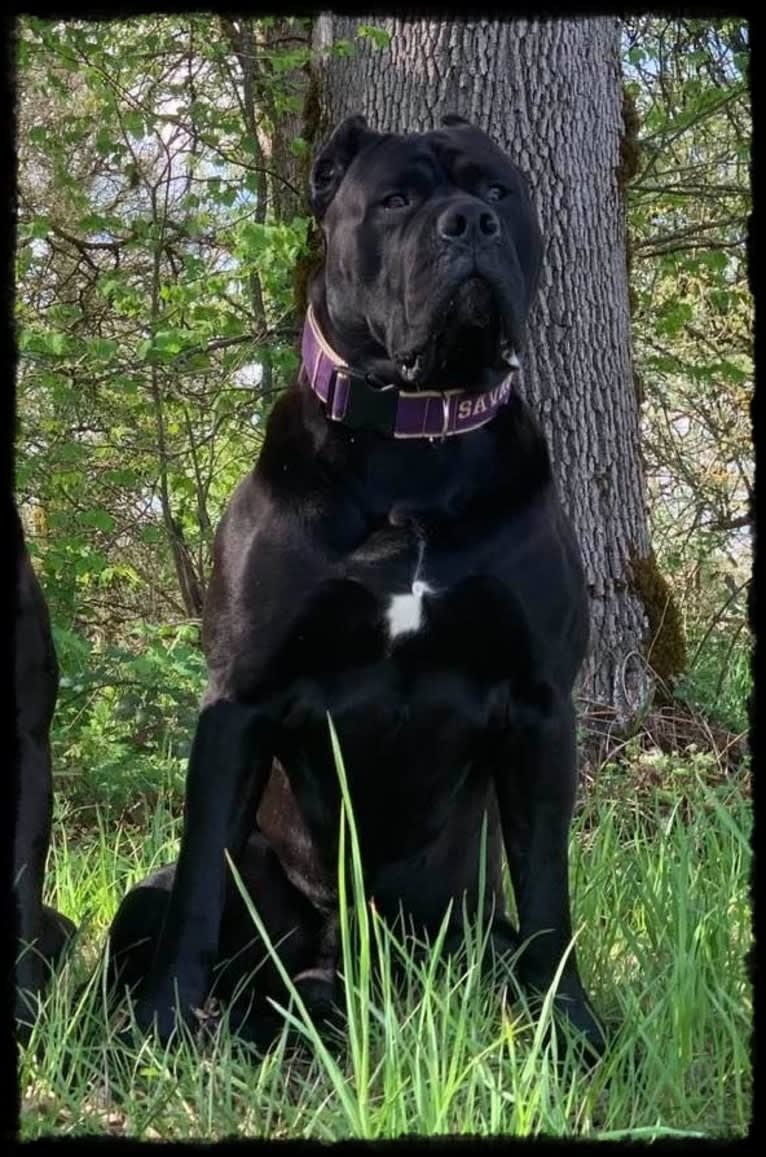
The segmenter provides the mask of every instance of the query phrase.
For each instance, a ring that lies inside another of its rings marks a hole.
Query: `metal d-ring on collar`
[[[450,413],[450,398],[447,393],[443,393],[441,397],[443,418],[441,431],[439,435],[434,435],[428,436],[429,443],[433,444],[437,442],[442,443],[446,440],[449,427]]]
[[[450,411],[450,404],[449,397],[446,393],[442,395],[443,423],[441,434],[442,441],[446,437],[449,425]]]

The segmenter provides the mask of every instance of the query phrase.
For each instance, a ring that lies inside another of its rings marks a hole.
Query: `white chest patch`
[[[412,583],[411,593],[392,596],[386,613],[388,622],[389,637],[392,639],[402,634],[415,632],[420,629],[422,621],[422,598],[424,594],[434,593],[427,583],[417,580]]]

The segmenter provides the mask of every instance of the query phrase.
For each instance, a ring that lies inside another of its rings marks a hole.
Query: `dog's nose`
[[[450,206],[439,217],[437,223],[437,231],[440,237],[449,242],[461,242],[491,239],[497,236],[501,230],[497,214],[479,201],[464,201]]]

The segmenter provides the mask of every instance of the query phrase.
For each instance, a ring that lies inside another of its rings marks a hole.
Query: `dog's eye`
[[[502,200],[507,194],[507,189],[503,186],[498,184],[494,184],[488,187],[486,195],[487,200],[496,202]]]
[[[404,194],[398,193],[392,193],[383,199],[381,203],[384,208],[389,209],[397,209],[405,207],[409,204],[409,200]]]

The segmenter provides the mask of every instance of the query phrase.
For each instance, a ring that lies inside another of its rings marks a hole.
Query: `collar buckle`
[[[337,377],[342,376],[348,379],[349,385],[344,412],[341,419],[345,425],[352,429],[368,429],[389,437],[393,435],[396,428],[399,394],[398,389],[393,385],[373,386],[370,382],[370,375],[352,369],[344,365],[337,368],[333,393],[337,387]]]

